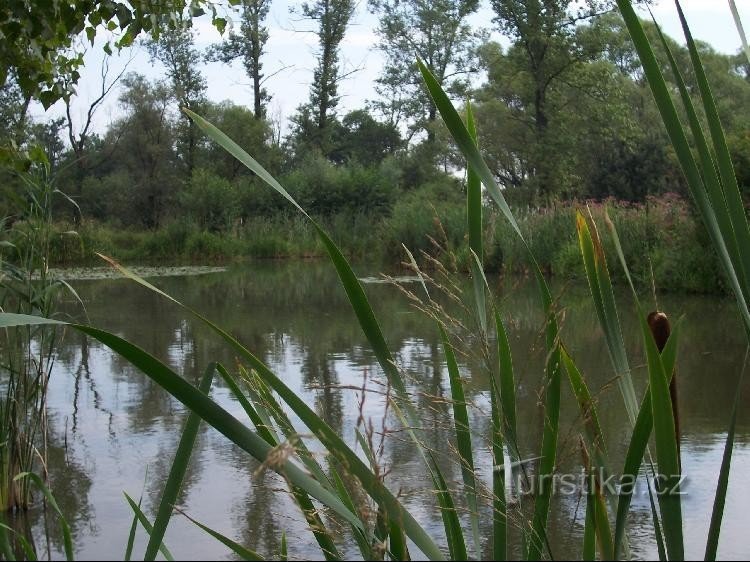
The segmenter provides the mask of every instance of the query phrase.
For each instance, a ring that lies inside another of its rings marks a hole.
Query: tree
[[[25,134],[28,108],[30,101],[30,97],[24,95],[15,77],[9,77],[0,88],[0,146],[4,145],[11,141],[18,145],[23,141]]]
[[[344,115],[334,141],[335,148],[329,157],[335,162],[340,163],[355,162],[367,167],[379,164],[388,156],[396,152],[402,145],[401,135],[396,127],[389,123],[381,123],[375,120],[366,110],[360,109]]]
[[[171,95],[170,89],[162,83],[151,84],[141,75],[131,73],[123,78],[124,91],[119,99],[125,114],[107,133],[107,142],[118,144],[110,174],[117,178],[123,169],[127,174],[128,207],[122,210],[121,220],[126,223],[137,224],[154,230],[160,226],[177,190],[176,156],[173,150],[174,142],[174,130],[169,118]]]
[[[475,69],[473,51],[479,34],[472,32],[465,19],[479,8],[479,0],[369,0],[369,9],[380,16],[377,32],[380,37],[379,49],[383,51],[387,61],[381,76],[377,81],[376,91],[380,94],[382,100],[375,102],[375,107],[395,125],[404,118],[408,121],[412,132],[427,131],[428,138],[431,142],[435,139],[434,126],[437,116],[436,108],[424,86],[416,66],[415,53],[430,67],[441,87],[449,85],[454,94],[465,95],[467,85],[466,78]]]
[[[266,114],[266,107],[271,98],[267,91],[262,87],[264,77],[262,70],[261,58],[264,52],[265,45],[269,37],[267,28],[263,25],[270,7],[270,0],[243,0],[240,30],[239,34],[232,32],[223,43],[212,46],[207,56],[208,60],[217,60],[225,63],[229,63],[236,59],[240,58],[247,74],[252,82],[254,103],[253,104],[255,118],[259,120],[264,118]]]
[[[226,27],[226,19],[217,15],[216,4],[203,0],[171,0],[167,2],[154,2],[150,0],[131,0],[127,2],[110,0],[77,0],[70,2],[29,2],[25,0],[4,0],[0,6],[0,87],[14,74],[24,96],[40,100],[45,107],[70,94],[79,77],[78,68],[83,65],[83,53],[74,46],[76,38],[84,33],[92,46],[99,30],[117,31],[121,34],[115,44],[116,48],[129,47],[143,31],[156,38],[165,30],[174,28],[181,23],[185,12],[192,18],[204,14],[203,6],[211,10],[213,23],[221,32]],[[105,42],[104,51],[112,52],[112,42]]]
[[[250,154],[259,161],[263,162],[264,167],[273,173],[278,172],[278,163],[280,156],[275,148],[271,146],[272,131],[266,121],[256,119],[251,111],[246,108],[227,101],[218,104],[210,103],[205,107],[205,117],[241,146]],[[200,166],[210,170],[220,176],[233,181],[241,175],[254,175],[242,163],[216,143],[208,142],[201,147],[198,161]]]
[[[314,0],[313,4],[306,2],[301,5],[301,12],[304,17],[316,23],[318,27],[317,32],[319,43],[317,57],[318,61],[314,74],[310,97],[310,105],[317,128],[321,131],[325,131],[339,101],[338,90],[338,85],[342,77],[339,72],[339,47],[344,37],[348,25],[353,15],[355,7],[355,0]],[[320,138],[320,143],[324,143],[326,139]]]
[[[553,138],[548,134],[552,109],[549,104],[549,93],[556,84],[562,81],[577,65],[597,57],[597,44],[584,41],[589,36],[582,34],[578,24],[605,12],[610,8],[610,2],[599,0],[587,0],[581,4],[569,0],[491,0],[496,16],[495,21],[503,33],[510,37],[513,43],[508,55],[513,58],[518,71],[523,73],[531,93],[529,108],[535,137],[536,154],[532,156],[529,170],[536,184],[536,191],[548,200],[553,194],[559,173],[555,168],[561,160],[549,157],[554,153]]]
[[[207,87],[206,81],[197,67],[201,59],[200,53],[194,48],[194,36],[191,29],[183,25],[166,31],[160,35],[158,39],[149,41],[147,45],[152,61],[157,60],[164,65],[172,86],[172,92],[180,107],[185,107],[194,110],[199,110],[206,102],[205,94]],[[196,124],[185,114],[181,112],[182,130],[180,136],[181,152],[189,175],[193,170],[198,131]]]

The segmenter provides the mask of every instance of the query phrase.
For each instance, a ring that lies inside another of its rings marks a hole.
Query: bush
[[[180,205],[184,213],[201,228],[213,232],[226,232],[230,230],[234,222],[240,216],[240,200],[237,188],[230,182],[206,170],[200,169],[193,172],[191,179],[179,196]]]
[[[394,206],[391,215],[383,224],[382,244],[386,256],[392,259],[400,259],[404,257],[402,243],[417,257],[422,251],[436,258],[443,252],[431,241],[436,241],[444,250],[453,251],[462,244],[466,234],[466,219],[463,190],[458,181],[447,176],[441,181],[433,182],[402,196]]]

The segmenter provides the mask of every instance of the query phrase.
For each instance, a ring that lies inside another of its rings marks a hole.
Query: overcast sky
[[[273,0],[268,20],[269,37],[264,58],[264,71],[269,78],[265,86],[271,95],[270,116],[283,124],[308,97],[315,59],[316,38],[309,25],[290,12],[290,7],[299,3],[292,0]],[[376,17],[368,13],[365,0],[360,0],[355,16],[342,44],[341,57],[344,72],[356,71],[339,86],[342,99],[338,108],[341,113],[364,106],[367,100],[375,97],[373,84],[383,64],[382,56],[373,48],[377,40],[375,32]],[[735,53],[741,44],[726,0],[683,0],[682,5],[694,36],[713,45],[720,52]],[[201,69],[208,82],[208,97],[214,101],[229,100],[252,108],[252,90],[239,60],[230,66],[219,63],[202,64]],[[99,77],[103,53],[98,43],[86,55],[86,63],[78,89],[80,99],[74,102],[74,118],[81,117],[101,86]],[[137,47],[122,52],[111,61],[112,75],[116,75],[129,58],[128,70],[141,73],[152,79],[164,78],[164,70],[158,62],[152,63],[143,47]],[[656,18],[668,35],[677,38],[682,36],[673,0],[656,0],[653,11]],[[113,90],[95,117],[94,129],[101,133],[120,114],[117,91]],[[196,47],[202,50],[222,38],[206,16],[195,21]],[[492,12],[483,1],[483,8],[471,18],[471,25],[491,29]],[[750,0],[735,0],[745,27],[750,27]],[[49,110],[52,116],[62,115],[64,109],[60,103]],[[37,107],[33,112],[38,119],[44,118],[43,109]],[[505,39],[494,33],[494,38],[507,44]]]

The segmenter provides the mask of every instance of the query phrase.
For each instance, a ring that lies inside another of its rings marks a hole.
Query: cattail
[[[657,311],[653,311],[647,316],[647,321],[653,335],[656,345],[660,352],[664,352],[663,351],[671,332],[670,323],[665,313]],[[678,404],[677,381],[676,372],[671,373],[670,391],[675,429],[675,436],[678,454],[678,460],[681,466],[680,445],[680,428]]]

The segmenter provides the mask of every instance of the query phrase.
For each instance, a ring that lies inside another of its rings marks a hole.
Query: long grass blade
[[[477,494],[477,486],[472,448],[472,444],[468,414],[463,386],[452,345],[444,328],[439,326],[449,375],[457,445],[460,458],[462,475],[468,507],[470,512],[470,517],[476,557],[481,559],[481,545],[479,527],[479,518]]]
[[[680,487],[681,473],[678,448],[675,438],[675,422],[669,388],[670,370],[668,379],[665,365],[652,334],[629,273],[617,232],[609,217],[605,215],[617,253],[632,291],[638,314],[647,361],[649,387],[659,473],[658,480],[661,485],[657,491],[662,519],[662,525],[667,553],[670,560],[679,560],[684,558],[684,549]]]
[[[307,522],[310,529],[327,560],[336,560],[341,559],[337,548],[330,534],[307,493],[297,486],[292,486],[291,491]],[[268,444],[275,448],[282,444],[273,432],[270,423],[264,422],[256,410],[241,390],[234,379],[221,364],[217,364],[217,370],[250,418],[259,434]],[[303,461],[307,459],[312,460],[315,471],[311,471],[319,483],[330,490],[328,478],[324,476],[322,470],[308,453],[301,441],[296,440],[296,435],[286,433],[287,440],[295,439],[295,451],[309,469],[311,463]],[[353,510],[352,514],[357,515]],[[331,490],[336,494],[336,490]]]
[[[625,348],[610,278],[604,253],[593,222],[591,228],[582,213],[576,212],[576,227],[578,234],[579,244],[594,305],[600,325],[604,333],[610,357],[629,418],[631,425],[635,423],[638,409],[638,404]]]
[[[34,473],[28,472],[23,472],[14,477],[15,481],[27,478],[31,480],[42,493],[57,515],[59,520],[63,539],[64,552],[68,561],[74,561],[74,554],[71,530],[69,525],[57,502],[49,489],[44,483],[40,476]]]
[[[486,337],[487,329],[486,296],[481,272],[483,261],[483,244],[482,233],[483,229],[482,218],[482,201],[481,180],[470,164],[467,168],[467,222],[470,251],[478,258],[471,261],[473,287],[477,317],[482,334]],[[477,137],[476,125],[470,103],[467,100],[466,109],[467,115],[466,119],[468,132],[476,145]]]
[[[181,515],[182,515],[195,525],[218,541],[227,546],[236,555],[242,560],[253,561],[261,561],[267,559],[254,551],[245,547],[222,534],[202,524],[185,513],[180,511]]]
[[[0,527],[6,538],[0,538],[0,541],[8,541],[6,532],[10,531],[18,542],[26,560],[35,561],[38,559],[36,553],[28,540],[24,536],[5,524],[0,523]],[[0,550],[5,554],[10,551],[8,546],[8,551],[5,550],[5,547],[0,547]],[[11,558],[6,558],[6,560],[14,560],[12,553],[11,554]]]
[[[450,560],[457,561],[468,560],[468,555],[463,534],[455,505],[452,498],[442,472],[433,458],[432,460],[434,468],[433,473],[433,481],[446,532],[450,556]]]
[[[192,411],[188,416],[170,471],[165,484],[144,557],[148,561],[155,560],[158,548],[164,537],[188,467],[201,421],[200,417]],[[199,391],[208,395],[216,369],[216,364],[211,362],[206,369],[198,387]]]
[[[741,285],[739,272],[735,270],[728,246],[731,242],[730,236],[725,237],[719,224],[716,212],[707,193],[700,170],[694,158],[686,135],[655,56],[642,25],[629,0],[616,0],[640,59],[648,82],[670,139],[681,166],[691,193],[717,252],[735,296],[746,330],[750,336],[750,313],[745,296],[745,288]],[[715,173],[715,170],[704,170],[706,174]]]
[[[707,541],[705,556],[706,561],[716,561],[717,552],[723,517],[729,478],[739,406],[741,402],[742,389],[746,368],[745,364],[740,376],[733,404],[732,411],[723,454],[721,467],[719,472],[717,486]],[[747,362],[747,355],[745,361]]]
[[[126,493],[124,493],[126,500],[146,532],[150,536],[153,530],[153,527],[151,523],[142,511],[139,505]],[[162,541],[159,545],[159,550],[165,558],[168,561],[172,562],[174,559],[167,546]]]

